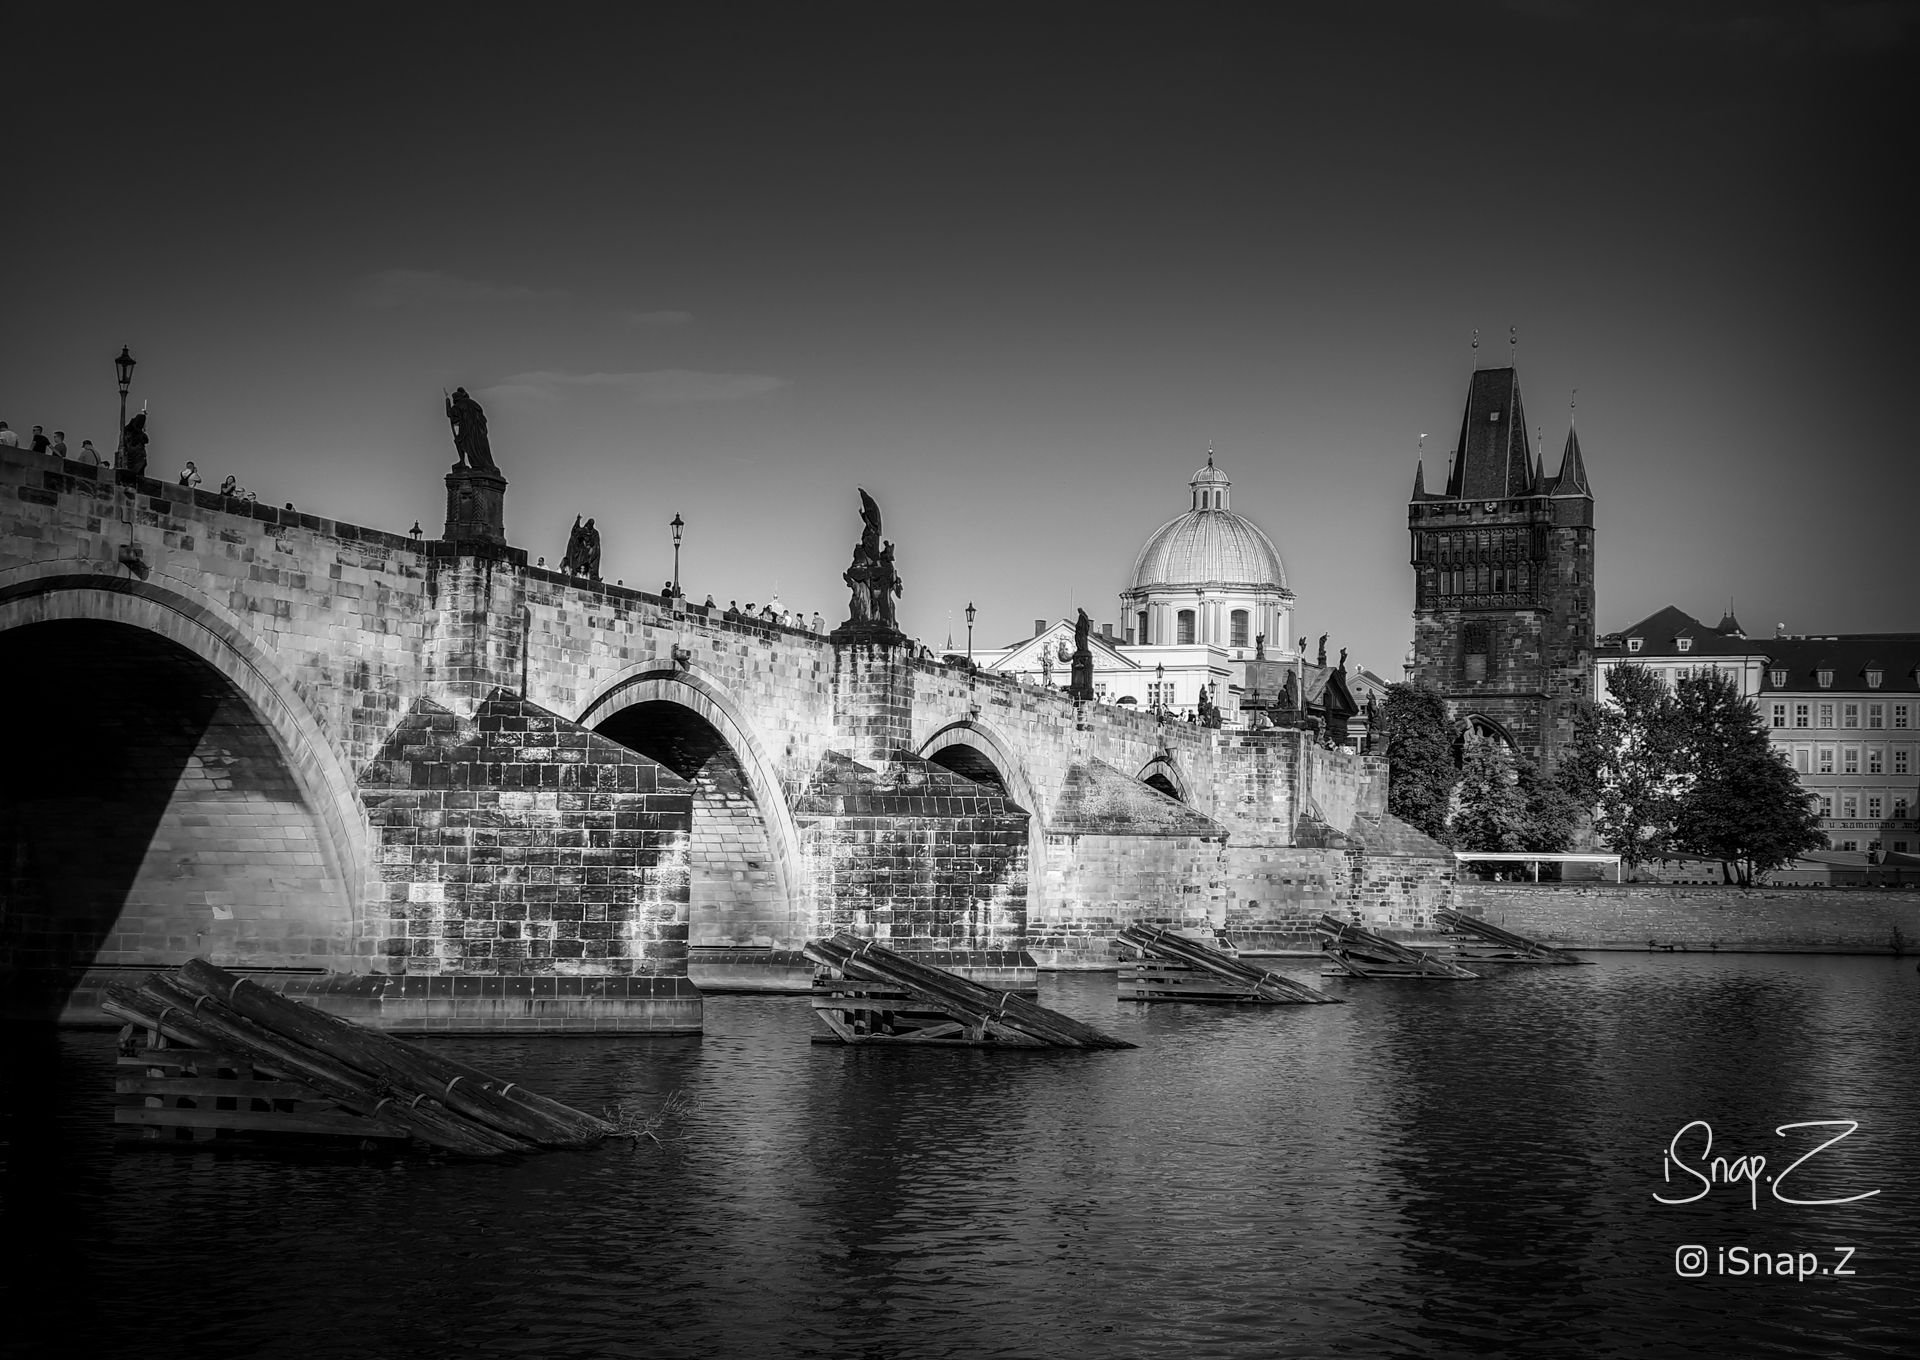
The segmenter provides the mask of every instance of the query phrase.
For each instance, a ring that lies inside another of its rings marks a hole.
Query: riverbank
[[[1650,948],[1743,953],[1920,954],[1920,892],[1860,889],[1758,888],[1640,884],[1562,884],[1460,883],[1456,889],[1456,908],[1536,939],[1573,949],[1642,950]]]

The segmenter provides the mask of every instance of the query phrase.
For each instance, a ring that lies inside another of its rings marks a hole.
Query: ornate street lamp
[[[678,512],[670,523],[674,548],[673,587],[673,594],[676,598],[680,595],[679,572],[679,561],[680,547],[685,523]]]
[[[124,438],[126,423],[126,404],[132,376],[136,363],[127,346],[123,345],[122,353],[114,360],[120,397],[119,438],[116,453],[116,468],[124,466]]]
[[[1155,670],[1156,680],[1154,709],[1157,717],[1163,718],[1165,709],[1165,670],[1164,663],[1157,663]]]
[[[973,627],[977,612],[974,604],[970,601],[965,610],[968,631],[967,636],[967,655],[969,671],[973,670]]]

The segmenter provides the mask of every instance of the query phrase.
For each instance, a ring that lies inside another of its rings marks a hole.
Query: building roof
[[[1542,488],[1545,494],[1558,496],[1565,495],[1583,495],[1591,497],[1592,493],[1584,465],[1576,430],[1570,426],[1559,472],[1555,477]]]
[[[1912,695],[1920,691],[1920,633],[1753,639],[1746,646],[1768,658],[1761,685],[1762,693],[1798,691]],[[1831,687],[1822,691],[1818,673],[1825,667],[1833,671]],[[1877,689],[1869,685],[1868,671],[1879,670],[1881,679]],[[1775,671],[1784,671],[1784,685],[1773,684]]]
[[[1136,558],[1129,592],[1210,586],[1285,590],[1285,569],[1273,540],[1251,521],[1227,508],[1192,509],[1161,526],[1147,541]],[[1215,465],[1210,454],[1208,464],[1196,473],[1189,486],[1230,487],[1226,474]]]
[[[1819,672],[1823,667],[1834,672],[1828,692],[1920,694],[1920,633],[1889,633],[1761,638],[1743,637],[1730,611],[1712,628],[1673,606],[1669,606],[1602,640],[1595,653],[1602,660],[1741,656],[1764,659],[1761,692],[1820,691]],[[1881,677],[1877,689],[1868,683],[1868,672],[1877,668]],[[1643,639],[1639,652],[1628,651],[1627,640],[1636,637]],[[1773,672],[1784,671],[1785,684],[1774,685]],[[1684,652],[1678,644],[1683,637],[1691,643]]]
[[[1596,650],[1602,657],[1627,656],[1754,656],[1764,652],[1764,644],[1706,624],[1674,606],[1669,605],[1633,625],[1607,637]],[[1636,637],[1643,639],[1639,653],[1629,652],[1626,640]],[[1683,637],[1691,643],[1683,652],[1678,643]]]
[[[1449,498],[1472,500],[1497,499],[1530,495],[1535,489],[1516,368],[1477,369],[1472,376],[1454,463],[1446,493]]]

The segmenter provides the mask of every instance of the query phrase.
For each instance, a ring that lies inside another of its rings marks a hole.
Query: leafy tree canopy
[[[1430,837],[1450,844],[1447,823],[1451,791],[1458,777],[1454,756],[1455,730],[1443,697],[1433,688],[1404,683],[1388,685],[1379,720],[1389,766],[1388,811]]]

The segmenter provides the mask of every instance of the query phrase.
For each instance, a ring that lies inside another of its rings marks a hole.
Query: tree
[[[1674,699],[1658,677],[1638,665],[1622,665],[1608,670],[1606,684],[1611,703],[1582,712],[1565,773],[1567,787],[1584,795],[1593,811],[1594,828],[1602,842],[1631,868],[1667,852],[1672,843],[1680,799],[1690,785],[1679,763],[1681,731]]]
[[[1796,774],[1773,748],[1756,705],[1740,697],[1732,680],[1711,671],[1679,681],[1674,703],[1679,738],[1675,755],[1688,784],[1677,805],[1674,845],[1684,853],[1721,860],[1724,878],[1745,887],[1807,850],[1825,846],[1811,796],[1801,788]]]
[[[1561,854],[1571,849],[1580,815],[1581,805],[1572,789],[1580,778],[1578,772],[1570,779],[1557,772],[1553,778],[1545,778],[1536,762],[1522,753],[1515,753],[1516,782],[1524,799],[1525,819],[1519,850]]]
[[[1442,843],[1450,843],[1447,824],[1451,791],[1459,776],[1453,753],[1455,731],[1442,695],[1430,688],[1406,683],[1389,684],[1379,717],[1389,764],[1388,812]]]
[[[1528,830],[1527,797],[1519,783],[1514,754],[1503,740],[1469,731],[1464,740],[1459,780],[1453,792],[1449,827],[1454,845],[1465,850],[1493,852],[1521,851]]]

